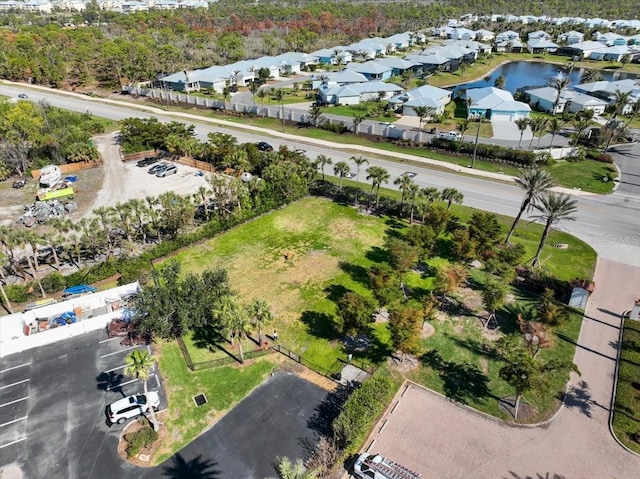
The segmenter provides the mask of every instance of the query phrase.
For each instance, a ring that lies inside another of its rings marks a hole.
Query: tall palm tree
[[[578,116],[572,121],[572,125],[576,131],[575,136],[572,147],[571,156],[574,156],[575,151],[578,146],[583,133],[591,124],[592,119],[587,116]]]
[[[470,128],[470,120],[467,118],[463,118],[457,122],[457,129],[461,134],[464,138],[465,131],[466,133]]]
[[[520,148],[522,139],[525,131],[526,131],[530,121],[529,118],[520,118],[515,120],[516,126],[517,126],[519,131],[520,131],[520,136],[518,146],[518,148]]]
[[[270,322],[273,318],[271,310],[267,302],[259,299],[255,299],[248,305],[248,314],[253,325],[256,326],[258,334],[258,341],[261,346],[262,344],[262,337],[261,335],[262,327]]]
[[[530,118],[529,125],[532,132],[532,137],[530,141],[529,148],[531,148],[534,139],[537,134],[543,132],[545,128],[546,124],[546,119],[542,117],[534,117]]]
[[[524,211],[535,206],[542,196],[547,193],[550,188],[554,186],[554,182],[552,176],[545,170],[537,169],[531,169],[523,170],[518,178],[515,180],[518,186],[524,191],[525,195],[521,203],[520,209],[516,217],[513,222],[505,241],[505,243],[509,243],[512,235]]]
[[[365,158],[361,156],[356,157],[352,156],[349,161],[353,161],[356,166],[356,182],[359,182],[359,176],[362,165],[369,165],[369,161]]]
[[[563,126],[563,122],[557,118],[554,117],[549,120],[546,125],[546,130],[547,128],[548,133],[552,134],[551,141],[549,145],[549,149],[551,149],[556,135],[561,132]]]
[[[331,165],[332,163],[332,159],[323,154],[319,154],[321,155],[318,155],[315,161],[316,168],[320,168],[322,175],[322,181],[325,181],[325,171],[324,169],[326,165]]]
[[[147,398],[149,397],[147,381],[154,366],[154,361],[146,349],[134,349],[125,359],[126,366],[124,371],[126,375],[137,378],[143,382],[144,393]],[[150,407],[149,410],[151,418],[151,424],[154,430],[159,429],[159,424],[156,419],[154,407]]]
[[[376,211],[379,207],[379,203],[380,189],[382,183],[388,183],[390,176],[387,170],[381,167],[377,166],[371,166],[365,171],[368,173],[367,180],[372,180],[372,185],[371,194],[373,194],[374,187],[376,190]]]
[[[342,184],[344,176],[346,176],[350,171],[350,169],[348,163],[344,161],[340,161],[335,164],[333,170],[335,175],[339,177],[339,189],[342,190]]]
[[[442,190],[441,199],[447,203],[447,209],[449,210],[453,202],[461,204],[464,198],[463,194],[454,188],[446,188]]]
[[[623,92],[616,88],[614,95],[615,99],[612,105],[613,109],[613,117],[614,119],[623,112],[625,107],[629,101],[630,96],[632,92]]]
[[[533,217],[536,220],[540,220],[545,222],[545,227],[535,256],[532,263],[533,267],[539,264],[541,253],[546,241],[552,225],[562,220],[575,220],[574,214],[577,210],[577,201],[567,194],[550,192],[547,195],[542,197],[539,203],[533,207],[541,213]]]
[[[432,116],[435,110],[433,108],[422,106],[418,106],[413,108],[414,112],[418,116],[419,120],[419,126],[418,130],[419,134],[419,138],[418,141],[420,142],[421,140],[422,128],[424,120],[428,117]]]
[[[420,192],[420,197],[424,199],[428,206],[441,198],[441,192],[435,187],[424,187]]]
[[[224,296],[213,309],[214,316],[219,320],[226,331],[232,346],[234,345],[236,340],[238,340],[238,347],[240,358],[240,362],[244,364],[244,357],[242,344],[242,340],[246,337],[251,325],[247,311],[241,307],[229,296]]]
[[[394,180],[393,184],[396,185],[401,192],[401,198],[400,211],[402,211],[406,197],[407,192],[409,185],[413,183],[413,180],[408,175],[402,175]]]
[[[103,230],[104,235],[107,242],[110,248],[112,246],[111,242],[111,238],[109,233],[112,216],[112,212],[109,208],[105,207],[98,207],[93,210],[93,213],[97,218]]]
[[[264,107],[264,103],[265,99],[267,96],[267,92],[264,88],[260,88],[257,92],[256,95],[261,101],[261,116],[263,117],[265,116]]]
[[[407,190],[407,195],[409,199],[410,203],[410,224],[413,224],[415,205],[416,200],[421,191],[419,185],[412,181]]]
[[[276,99],[280,104],[281,110],[282,130],[284,133],[285,129],[285,123],[284,104],[285,92],[283,88],[277,88],[279,89],[275,89],[274,94]]]
[[[354,114],[352,119],[354,126],[354,132],[356,136],[358,135],[359,131],[359,125],[367,118],[363,115],[357,114]]]
[[[638,114],[640,114],[640,99],[637,99],[636,101],[631,104],[631,107],[630,116],[625,126],[628,128],[630,123],[635,119]]]
[[[129,200],[131,207],[131,212],[136,224],[136,229],[139,236],[142,240],[143,244],[146,244],[146,235],[145,220],[148,213],[148,209],[147,205],[144,200],[138,199]]]
[[[568,72],[557,77],[552,80],[549,85],[556,90],[556,96],[553,107],[552,114],[556,114],[556,112],[560,99],[562,90],[566,89],[570,83],[570,74],[573,69],[574,65],[570,64]]]

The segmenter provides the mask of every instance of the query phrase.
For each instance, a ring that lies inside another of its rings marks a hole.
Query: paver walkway
[[[575,359],[583,376],[572,376],[565,406],[546,427],[522,428],[512,427],[451,402],[446,398],[417,386],[410,386],[403,395],[398,395],[399,403],[375,428],[371,440],[375,441],[371,450],[388,456],[408,467],[423,473],[424,478],[447,478],[570,479],[638,479],[640,475],[640,458],[626,451],[613,438],[608,427],[621,313],[628,309],[640,293],[640,269],[615,262],[599,260],[595,276],[596,288],[590,300],[583,324]]]

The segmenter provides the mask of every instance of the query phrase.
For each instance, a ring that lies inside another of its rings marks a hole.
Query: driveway
[[[599,259],[595,277],[596,289],[588,304],[574,360],[583,376],[574,375],[571,379],[564,405],[548,426],[528,428],[512,427],[460,405],[422,387],[411,385],[396,396],[397,406],[392,405],[388,414],[381,419],[368,442],[370,452],[378,452],[428,477],[447,479],[475,477],[481,478],[528,479],[548,478],[637,479],[640,475],[640,458],[626,451],[612,438],[608,426],[621,313],[629,309],[640,292],[640,268]]]
[[[616,164],[620,169],[622,173],[618,189],[618,192],[636,195],[640,195],[640,144],[639,142],[611,147],[608,151],[612,156]]]

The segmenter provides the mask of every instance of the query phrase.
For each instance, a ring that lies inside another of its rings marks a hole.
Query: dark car
[[[27,99],[29,98],[28,94],[24,93],[20,93],[18,96],[18,98],[23,99]]]
[[[135,164],[139,167],[145,167],[153,164],[158,162],[160,158],[154,157],[146,157]]]
[[[148,170],[149,175],[150,174],[157,174],[158,172],[163,170],[167,168],[169,165],[165,163],[158,163],[154,165]]]
[[[269,144],[265,142],[259,142],[257,145],[258,150],[265,152],[270,152],[274,150],[274,148]]]

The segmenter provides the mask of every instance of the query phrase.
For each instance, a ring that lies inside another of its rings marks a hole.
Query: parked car
[[[259,142],[257,145],[258,150],[266,152],[270,152],[274,150],[273,146],[263,141],[264,142]]]
[[[159,395],[157,391],[148,391],[148,397],[143,394],[138,394],[126,397],[115,402],[107,406],[107,413],[110,423],[115,424],[122,424],[129,419],[149,412],[151,407],[155,410],[159,409],[160,401]]]
[[[23,99],[27,99],[29,98],[28,94],[24,93],[20,93],[18,96],[18,98]]]
[[[452,141],[458,140],[462,140],[463,137],[462,134],[456,131],[449,131],[447,132],[438,132],[437,135],[438,138],[447,140]]]
[[[160,163],[153,165],[148,171],[149,174],[156,174],[160,171],[163,170],[169,166],[168,164],[164,163]]]
[[[157,172],[156,175],[158,177],[164,177],[176,174],[177,172],[177,167],[174,165],[168,165],[167,167]]]
[[[145,157],[144,159],[140,160],[136,163],[136,166],[141,167],[143,167],[151,165],[158,162],[160,158],[154,157]]]

